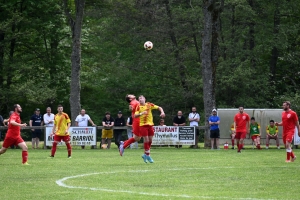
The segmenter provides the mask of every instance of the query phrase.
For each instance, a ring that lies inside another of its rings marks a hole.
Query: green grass
[[[126,149],[123,157],[119,156],[116,146],[109,150],[91,149],[80,150],[79,146],[75,148],[71,159],[67,159],[66,147],[59,147],[54,159],[48,158],[51,150],[29,150],[29,166],[21,166],[21,149],[9,150],[5,154],[0,156],[0,178],[1,182],[0,189],[1,199],[144,199],[251,199],[298,199],[300,169],[299,165],[300,159],[292,163],[285,163],[285,150],[270,149],[261,151],[249,149],[244,150],[241,154],[237,154],[235,150],[220,150],[192,149],[185,148],[179,149],[165,147],[157,148],[153,147],[151,154],[155,162],[146,164],[141,160],[142,149],[134,150]],[[62,187],[56,183],[60,178],[83,175],[66,180],[62,182],[71,188]],[[295,154],[300,156],[300,151],[296,149]]]

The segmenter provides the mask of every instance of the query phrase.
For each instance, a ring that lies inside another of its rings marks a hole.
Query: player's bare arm
[[[298,135],[300,138],[300,130],[299,121],[296,121],[296,126],[298,130]]]
[[[52,131],[53,132],[49,135],[52,136],[55,134],[56,127],[56,124],[54,124]]]
[[[164,111],[162,107],[158,107],[158,110],[161,112],[160,117],[164,118],[165,116],[165,115]]]
[[[67,135],[70,127],[71,125],[71,123],[66,124],[68,125],[67,129],[66,130],[65,135]]]
[[[9,123],[15,126],[17,126],[24,127],[28,125],[25,123],[21,124],[16,122],[16,121],[13,120]]]
[[[232,130],[233,134],[237,133],[236,132],[236,122],[234,120],[234,130]]]
[[[275,126],[282,126],[282,122],[275,122]]]

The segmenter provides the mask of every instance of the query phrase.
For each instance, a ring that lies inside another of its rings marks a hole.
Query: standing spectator
[[[127,130],[128,139],[132,138],[133,136],[132,128],[133,120],[131,115],[130,117],[128,117],[126,125],[128,127]],[[138,142],[135,141],[134,143],[130,144],[130,149],[134,148],[138,149]]]
[[[158,106],[148,102],[146,104],[146,98],[142,95],[140,95],[139,98],[140,105],[137,108],[134,116],[137,118],[140,118],[140,133],[143,138],[144,144],[144,154],[141,156],[146,164],[147,162],[152,163],[154,162],[150,155],[150,151],[152,142],[152,139],[154,135],[154,131],[153,126],[154,125],[153,120],[152,109],[157,109],[161,112],[160,117],[165,117],[165,114],[162,108]]]
[[[68,158],[71,158],[71,154],[72,150],[70,142],[70,135],[69,130],[71,123],[71,121],[68,115],[68,114],[63,112],[63,107],[62,105],[58,105],[57,111],[59,112],[55,115],[54,122],[54,124],[52,132],[50,136],[52,137],[54,134],[54,140],[51,152],[51,156],[49,157],[53,158],[55,154],[57,148],[57,144],[62,141],[64,141],[67,147],[68,154]]]
[[[43,116],[43,119],[45,126],[49,127],[53,127],[54,125],[54,115],[55,114],[51,113],[51,108],[49,107],[47,107],[46,112]]]
[[[266,137],[266,149],[270,148],[269,147],[269,143],[270,139],[275,139],[276,141],[277,148],[280,149],[279,141],[278,132],[278,127],[274,125],[274,120],[270,120],[269,124],[266,129],[267,134]]]
[[[235,137],[237,142],[238,150],[238,151],[236,152],[241,153],[241,149],[243,148],[243,142],[245,138],[247,133],[249,133],[250,123],[250,118],[248,114],[244,112],[244,107],[242,106],[239,107],[239,111],[234,117],[234,129]]]
[[[43,117],[40,113],[40,109],[38,108],[35,109],[35,114],[31,116],[29,123],[30,126],[43,126]],[[32,149],[39,148],[39,142],[41,137],[42,131],[40,128],[38,129],[31,129],[32,133]]]
[[[291,144],[293,140],[295,130],[295,126],[297,126],[299,138],[300,136],[300,130],[298,118],[297,113],[290,109],[291,103],[288,101],[284,101],[282,106],[284,111],[282,113],[282,121],[280,122],[276,122],[275,125],[278,126],[283,126],[283,142],[285,146],[287,155],[286,162],[294,162],[296,158],[296,157],[293,152],[291,146]]]
[[[110,112],[106,112],[105,115],[105,116],[102,121],[102,125],[104,126],[104,129],[102,129],[102,139],[101,144],[104,145],[106,140],[107,140],[107,149],[110,149],[111,144],[111,140],[113,137],[113,132],[112,128],[114,125],[114,119],[111,117]]]
[[[216,145],[217,149],[220,149],[219,146],[220,131],[219,130],[220,119],[218,115],[217,117],[217,111],[218,110],[214,109],[212,111],[212,117],[211,115],[209,119],[210,129],[211,146],[211,149],[214,149],[214,140],[216,140]]]
[[[87,127],[88,126],[88,122],[89,122],[93,125],[91,126],[96,126],[88,114],[87,115],[85,109],[81,109],[81,110],[80,114],[76,117],[75,122],[75,126],[83,127]],[[86,148],[84,147],[86,146],[81,146],[82,149]]]
[[[198,148],[199,135],[200,133],[199,134],[199,129],[197,127],[199,124],[200,119],[200,115],[196,112],[196,107],[192,107],[192,111],[189,115],[189,118],[190,126],[195,126],[196,132],[195,141],[195,145],[193,146],[192,144],[191,148]]]
[[[119,150],[120,145],[121,137],[122,139],[122,134],[124,130],[122,129],[114,129],[114,135],[115,143],[118,147]],[[120,110],[117,115],[117,119],[116,117],[115,120],[114,126],[122,127],[123,125],[123,128],[126,124],[125,125],[125,120],[123,116],[122,117],[122,113]]]
[[[257,148],[258,149],[260,150],[261,149],[260,145],[260,141],[261,133],[260,125],[256,122],[254,117],[251,117],[250,130],[250,136],[252,140]]]
[[[22,150],[22,164],[25,165],[30,165],[27,163],[28,157],[28,148],[26,144],[22,138],[21,137],[20,132],[20,128],[23,127],[27,126],[27,124],[25,123],[21,124],[20,114],[22,111],[22,109],[20,105],[19,104],[15,104],[14,107],[14,113],[12,114],[11,115],[8,122],[8,128],[7,133],[4,140],[2,147],[0,150],[0,155],[5,153],[8,147],[12,145],[18,145]]]
[[[184,116],[182,115],[182,111],[178,111],[177,114],[178,115],[173,118],[173,126],[185,126],[186,124],[186,120]],[[180,148],[183,146],[181,145],[175,145],[175,148]]]

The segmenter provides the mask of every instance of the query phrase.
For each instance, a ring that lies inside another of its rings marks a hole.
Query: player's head
[[[51,108],[49,107],[47,107],[46,111],[49,115],[51,112]]]
[[[20,105],[18,104],[14,104],[14,112],[21,113],[22,111],[22,109]]]
[[[239,106],[239,112],[242,113],[244,112],[244,106]]]
[[[145,104],[146,100],[146,99],[142,94],[141,96],[140,94],[139,99],[140,104]]]
[[[288,111],[290,109],[291,103],[288,101],[284,101],[283,104],[282,108],[283,106],[283,110]]]
[[[80,115],[81,114],[83,116],[84,116],[86,111],[84,110],[86,109],[81,109]]]
[[[271,127],[273,127],[275,122],[273,121],[275,120],[270,120],[269,123]]]
[[[253,117],[251,117],[251,123],[255,123],[255,118]]]
[[[196,107],[192,107],[192,112],[195,113],[196,111]]]
[[[127,94],[125,98],[125,100],[129,103],[136,98],[133,94]]]
[[[63,111],[63,107],[60,103],[57,107],[57,109],[58,113],[62,113]]]

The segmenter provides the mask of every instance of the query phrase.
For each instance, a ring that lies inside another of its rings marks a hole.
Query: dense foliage
[[[186,116],[192,106],[197,106],[199,112],[203,111],[203,101],[201,63],[200,59],[203,24],[202,1],[179,0],[106,0],[100,1],[86,0],[85,15],[82,30],[81,102],[82,106],[98,125],[106,110],[116,114],[119,109],[126,112],[128,107],[124,99],[126,93],[144,94],[148,100],[162,106],[168,116],[166,123],[170,124],[172,118],[180,108]],[[295,107],[300,102],[299,89],[300,36],[299,10],[300,2],[295,0],[226,0],[220,17],[219,44],[219,59],[215,74],[216,78],[216,107],[235,107],[242,104],[246,107],[278,108],[283,100],[291,100]],[[69,113],[70,76],[71,68],[70,58],[72,34],[64,13],[62,1],[56,0],[0,0],[0,113],[6,117],[13,103],[20,103],[23,108],[23,119],[27,120],[37,106],[43,110],[48,106],[55,108],[60,102]],[[153,51],[144,51],[143,44],[147,39],[154,43]]]

